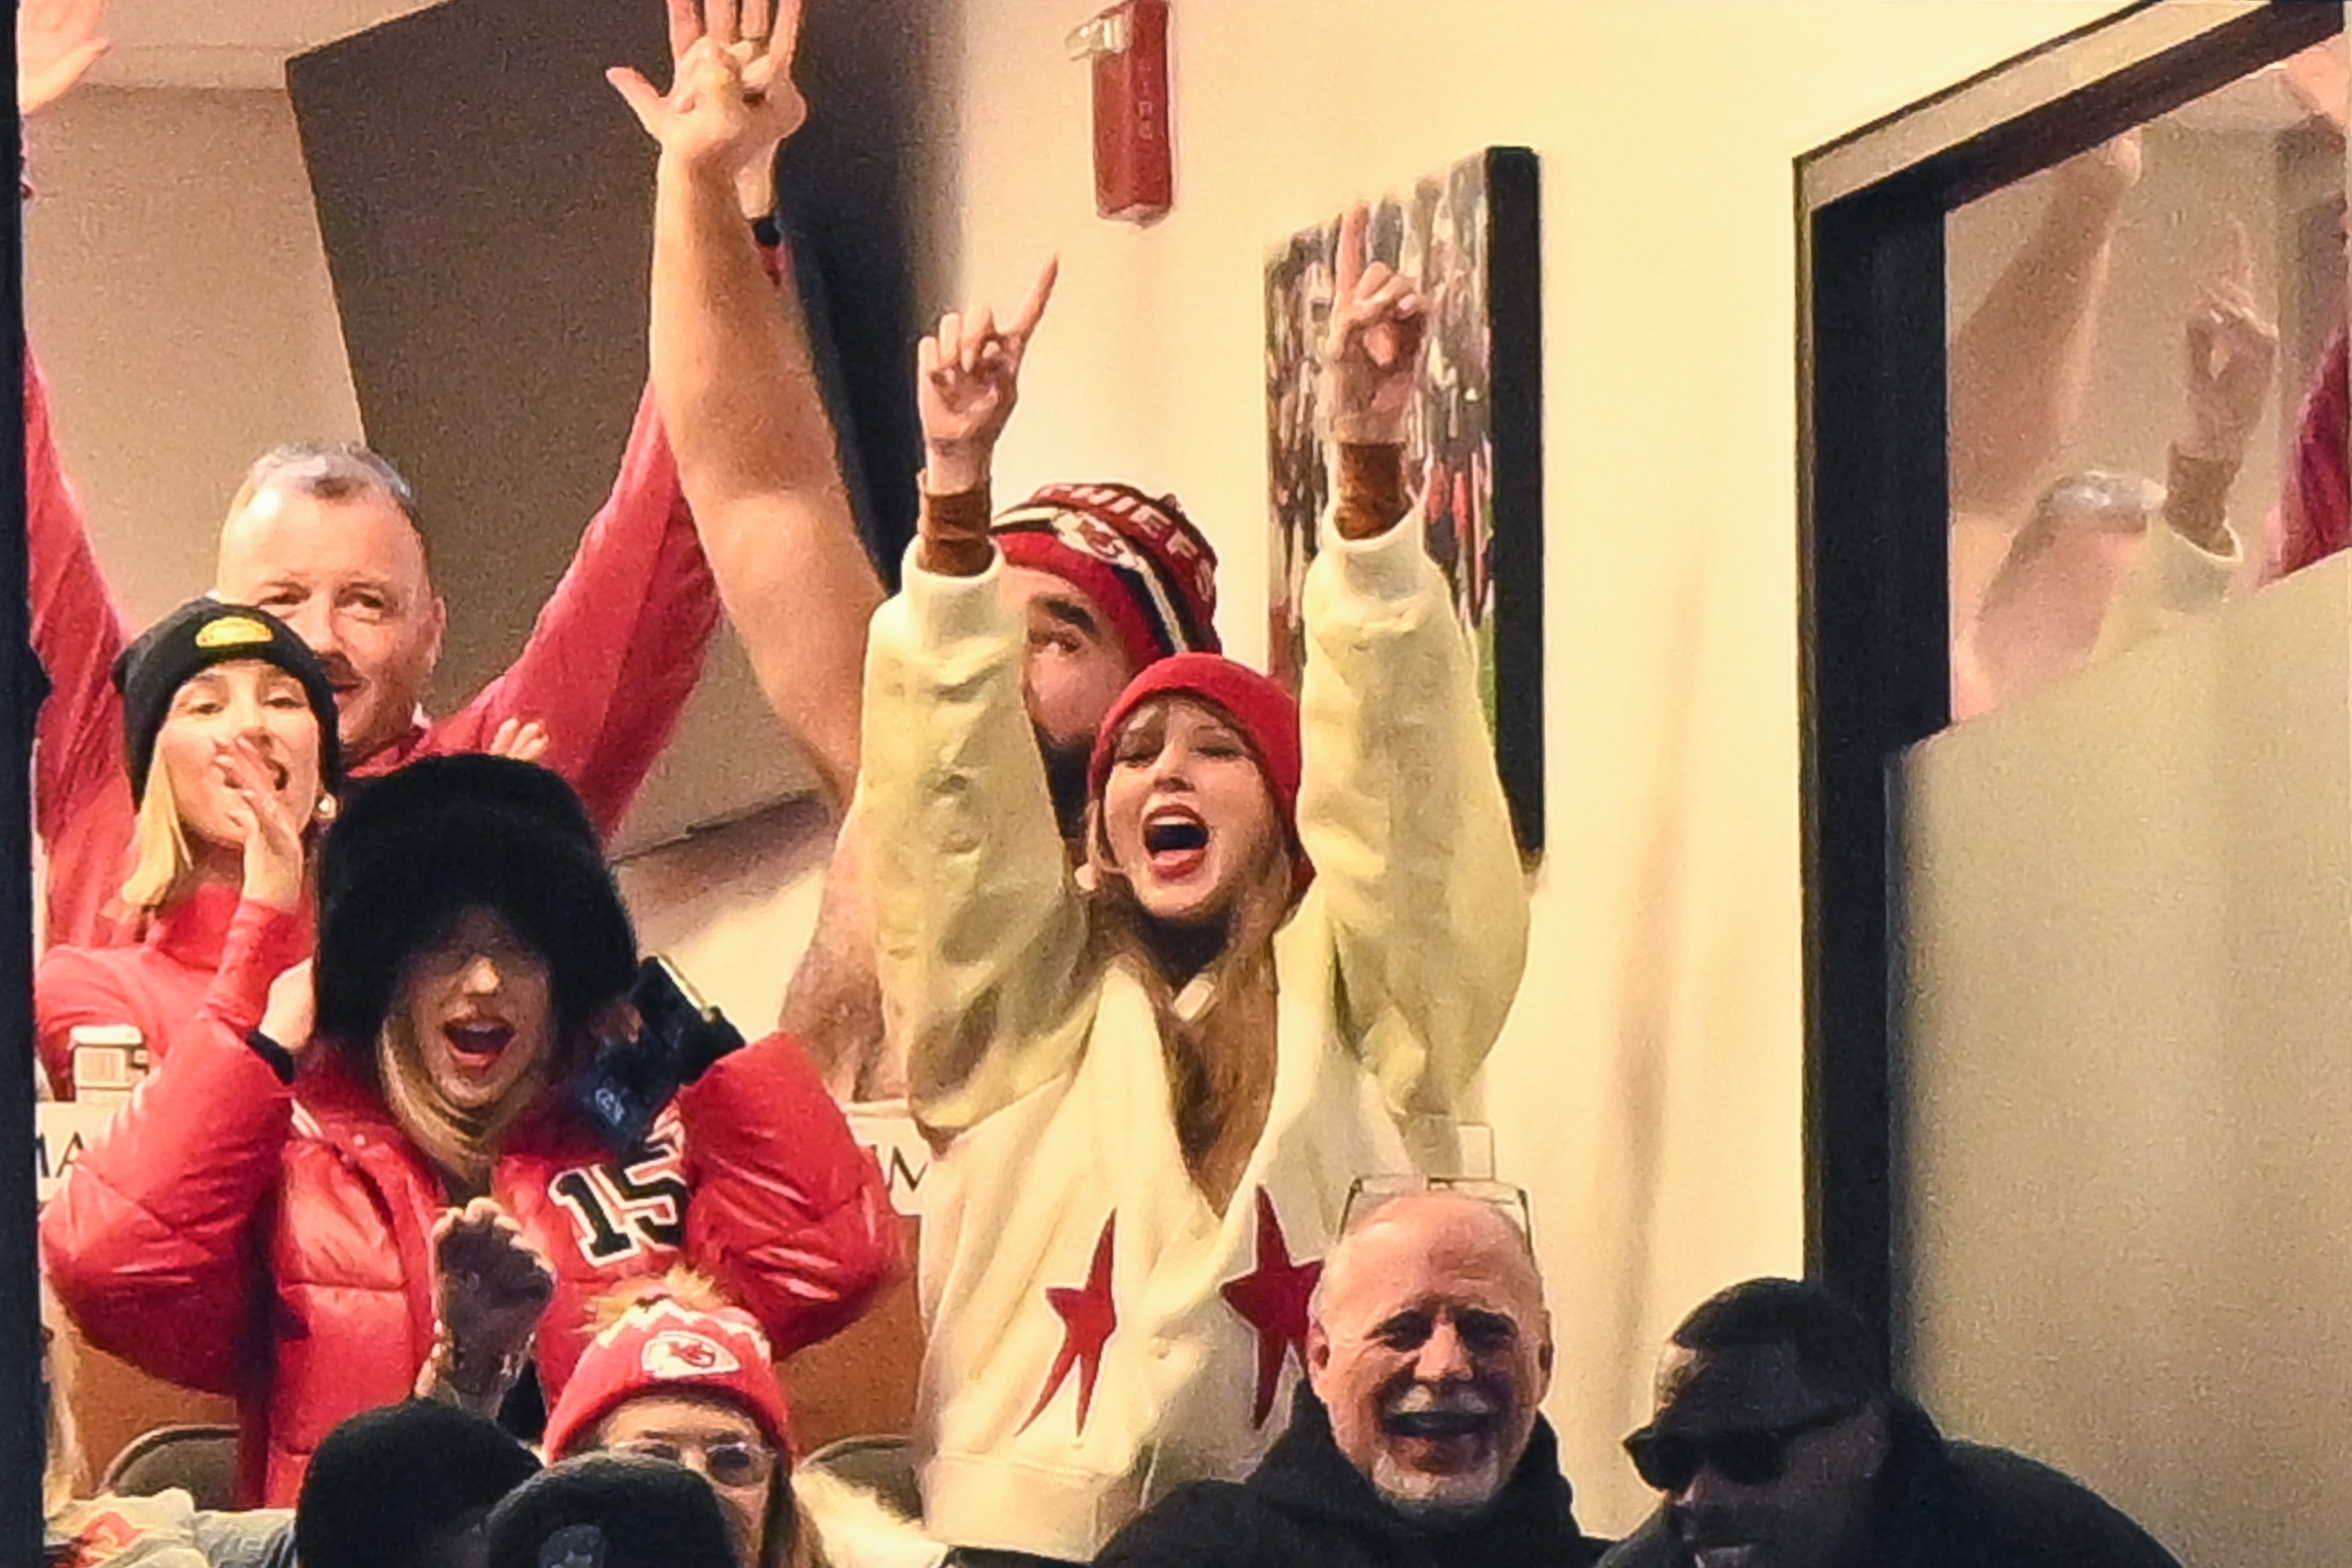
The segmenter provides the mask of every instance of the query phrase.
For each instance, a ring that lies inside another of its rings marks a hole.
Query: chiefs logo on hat
[[[729,1349],[711,1338],[688,1330],[671,1329],[648,1338],[641,1353],[641,1367],[651,1377],[667,1380],[723,1376],[740,1370],[741,1363]]]

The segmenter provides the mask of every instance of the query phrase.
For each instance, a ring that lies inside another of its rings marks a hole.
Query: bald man
[[[1480,1199],[1437,1188],[1391,1199],[1358,1215],[1326,1258],[1309,1305],[1306,1383],[1297,1389],[1287,1430],[1245,1482],[1198,1482],[1177,1489],[1126,1527],[1097,1560],[1112,1568],[1286,1568],[1307,1562],[1340,1568],[1437,1563],[1444,1568],[1590,1564],[1606,1545],[1579,1530],[1551,1433],[1537,1409],[1548,1385],[1554,1351],[1539,1270],[1515,1214]]]

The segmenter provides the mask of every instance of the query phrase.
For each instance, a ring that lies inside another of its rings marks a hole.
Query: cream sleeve
[[[1304,751],[1298,827],[1330,916],[1339,976],[1338,1015],[1348,1043],[1373,1072],[1395,1114],[1452,1114],[1505,1021],[1524,969],[1528,920],[1526,888],[1478,696],[1471,646],[1454,616],[1444,577],[1423,547],[1418,510],[1376,539],[1349,542],[1328,529],[1303,593],[1308,650],[1301,692]]]
[[[953,1133],[1065,1071],[1083,1041],[1082,967],[1086,953],[1086,910],[1070,873],[1022,691],[1025,630],[1003,596],[1001,563],[978,577],[949,577],[919,569],[909,550],[901,591],[876,612],[867,649],[858,804],[886,1026],[908,1055],[911,1106],[924,1126]]]

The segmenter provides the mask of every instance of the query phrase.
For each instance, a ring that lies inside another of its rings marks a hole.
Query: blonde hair
[[[152,768],[135,816],[134,837],[135,862],[121,890],[126,904],[150,912],[168,905],[184,892],[194,866],[168,770],[158,761]]]
[[[602,1332],[641,1305],[658,1300],[670,1300],[693,1312],[714,1313],[738,1307],[712,1278],[682,1263],[658,1277],[639,1277],[593,1300],[588,1306],[591,1336]]]

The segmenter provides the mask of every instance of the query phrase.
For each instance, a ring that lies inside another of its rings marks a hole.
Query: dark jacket
[[[1324,1407],[1303,1382],[1297,1387],[1288,1427],[1245,1482],[1194,1482],[1175,1489],[1121,1530],[1096,1560],[1100,1568],[1582,1568],[1597,1560],[1607,1542],[1583,1536],[1572,1514],[1570,1486],[1560,1474],[1553,1434],[1540,1417],[1520,1462],[1492,1506],[1469,1521],[1449,1526],[1421,1525],[1391,1508],[1337,1448]]]
[[[2048,1466],[2005,1450],[1947,1439],[1917,1405],[1897,1399],[1892,1412],[1892,1448],[1880,1479],[1868,1545],[1860,1557],[1874,1568],[2181,1568],[2176,1558],[2137,1525],[2087,1489]],[[1605,1558],[1603,1568],[1689,1568],[1690,1556],[1672,1537],[1662,1509]]]

